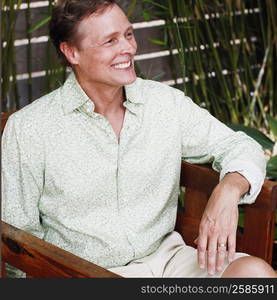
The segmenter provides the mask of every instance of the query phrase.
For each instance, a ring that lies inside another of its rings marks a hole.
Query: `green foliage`
[[[1,20],[2,38],[2,72],[1,76],[2,82],[2,111],[10,111],[20,109],[20,96],[18,92],[17,69],[16,56],[17,54],[14,42],[15,42],[15,29],[20,5],[24,2],[21,0],[3,0],[1,8],[2,16]],[[30,6],[31,0],[26,0],[27,8],[21,11],[25,17],[27,41],[28,39],[27,49],[26,53],[27,57],[26,61],[28,78],[28,82],[27,86],[28,90],[29,102],[32,102],[33,98],[33,81],[31,73],[33,72],[32,60],[33,54],[33,50],[31,42],[32,35],[34,32],[42,27],[47,25],[50,19],[53,1],[49,0],[47,15],[37,23],[33,24],[32,15]],[[54,53],[54,49],[49,40],[47,44],[45,56],[45,65],[44,69],[46,70],[45,83],[45,93],[47,93],[58,87],[64,82],[66,70],[60,63]]]
[[[277,181],[277,155],[275,152],[274,155],[268,160],[267,165],[267,175],[272,179],[276,181]],[[273,136],[275,137],[275,146],[277,143],[277,118],[274,118],[270,116],[268,116],[269,126]]]
[[[257,129],[246,126],[240,125],[227,125],[235,131],[243,131],[255,140],[262,146],[264,150],[270,150],[271,152],[271,156],[269,160],[267,161],[266,172],[267,177],[272,180],[277,180],[277,154],[276,156],[274,152],[273,154],[274,149],[274,145],[277,144],[276,132],[277,126],[277,119],[267,115],[267,117],[269,124],[269,128],[272,134],[275,138],[275,141],[273,141],[269,138],[263,133]]]
[[[13,110],[18,104],[18,88],[16,78],[15,48],[14,43],[14,30],[18,12],[17,8],[22,4],[22,0],[3,0],[1,3],[1,34],[2,40],[1,51],[2,49],[1,74],[2,84],[1,86],[2,110]]]
[[[277,41],[276,20],[277,6],[274,0],[262,1],[218,1],[189,0],[185,1],[162,0],[158,1],[142,0],[143,16],[147,15],[147,20],[158,16],[166,21],[164,28],[164,41],[152,41],[162,46],[166,45],[169,50],[177,49],[178,54],[173,57],[175,63],[173,67],[176,79],[181,77],[184,83],[180,88],[198,104],[205,107],[217,118],[225,123],[240,124],[257,128],[264,127],[268,129],[268,122],[266,115],[276,116],[277,112],[276,90],[277,84],[276,77]]]
[[[252,127],[242,125],[234,124],[229,124],[228,126],[235,131],[242,131],[257,141],[263,148],[263,149],[267,149],[272,151],[274,146],[274,141],[273,141],[267,137],[267,136],[257,129]]]
[[[28,31],[28,33],[31,33],[37,30],[49,22],[51,18],[52,17],[48,16],[44,18],[32,26]]]
[[[276,155],[272,157],[268,160],[267,165],[267,174],[270,178],[274,178],[276,181],[277,177],[277,155]]]
[[[268,114],[267,118],[269,125],[271,131],[274,136],[276,141],[277,141],[277,119],[274,118],[269,115]]]

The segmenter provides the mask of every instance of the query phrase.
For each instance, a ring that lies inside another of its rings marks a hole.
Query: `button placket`
[[[112,141],[113,143],[115,138],[116,140],[111,124],[100,114],[95,112],[94,110],[94,106],[93,102],[89,101],[87,102],[86,103],[84,109],[87,115],[88,115],[96,121],[97,126],[98,126],[105,132],[108,137],[112,139]]]

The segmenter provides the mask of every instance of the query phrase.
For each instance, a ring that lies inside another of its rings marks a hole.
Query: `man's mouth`
[[[111,66],[114,67],[115,69],[119,69],[121,70],[129,68],[132,64],[132,62],[130,61],[128,62],[126,62],[113,65]]]

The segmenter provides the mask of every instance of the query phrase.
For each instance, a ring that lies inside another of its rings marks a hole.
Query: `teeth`
[[[115,65],[113,66],[117,69],[124,69],[130,67],[131,63],[131,61],[127,62],[129,63],[123,63]]]

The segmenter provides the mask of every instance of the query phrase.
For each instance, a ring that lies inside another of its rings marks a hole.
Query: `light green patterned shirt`
[[[94,112],[94,105],[79,85],[72,72],[62,87],[39,99],[15,113],[9,118],[2,140],[2,192],[2,214],[3,220],[32,234],[99,265],[108,268],[124,265],[133,260],[148,255],[157,249],[166,234],[174,230],[177,205],[181,158],[194,163],[213,162],[213,167],[220,172],[221,179],[227,172],[238,171],[247,178],[251,186],[250,192],[241,199],[241,203],[253,203],[260,189],[265,175],[265,158],[261,147],[253,140],[242,133],[236,133],[218,121],[205,110],[195,104],[179,90],[157,82],[138,78],[134,83],[125,87],[127,100],[124,104],[126,111],[119,143],[110,123],[101,115]]]

